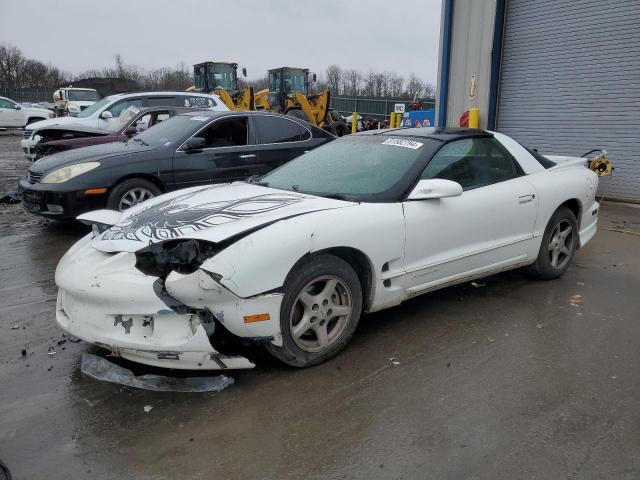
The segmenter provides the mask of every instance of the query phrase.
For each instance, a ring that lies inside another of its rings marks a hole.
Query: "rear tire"
[[[162,193],[159,187],[152,182],[148,180],[140,178],[130,178],[119,183],[113,188],[108,197],[107,202],[107,208],[112,210],[123,211],[137,204],[155,197]]]
[[[327,254],[320,254],[311,256],[292,270],[285,281],[280,317],[280,323],[284,346],[278,347],[272,344],[266,344],[267,350],[285,364],[301,368],[319,364],[333,357],[346,346],[356,329],[362,310],[362,289],[357,274],[349,264],[340,258]]]
[[[572,211],[566,207],[560,207],[553,214],[546,227],[542,240],[538,256],[535,263],[526,268],[528,273],[538,278],[545,279],[554,279],[560,277],[567,269],[577,249],[578,241],[578,229],[576,217]]]
[[[330,128],[331,133],[338,137],[341,137],[349,133],[349,129],[346,123],[342,121],[337,121],[332,124]]]

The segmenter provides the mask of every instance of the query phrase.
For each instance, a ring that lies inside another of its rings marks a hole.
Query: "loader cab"
[[[218,88],[231,92],[238,90],[237,71],[237,63],[219,62],[206,62],[194,65],[195,90],[209,93]]]
[[[273,69],[268,71],[269,89],[268,98],[271,105],[279,105],[283,111],[286,105],[286,99],[288,95],[294,92],[298,92],[307,96],[309,88],[309,69],[282,67],[283,68]]]

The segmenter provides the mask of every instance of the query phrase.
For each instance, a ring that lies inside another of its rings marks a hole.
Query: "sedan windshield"
[[[89,106],[85,109],[78,113],[77,118],[84,118],[88,117],[99,110],[113,102],[113,98],[107,97]]]
[[[269,187],[306,193],[321,196],[347,199],[359,201],[389,201],[401,196],[423,166],[425,161],[441,143],[429,138],[416,139],[396,138],[386,135],[365,135],[344,137],[317,149],[310,151],[261,178],[260,183]]]
[[[178,146],[187,137],[203,126],[210,119],[204,116],[186,115],[178,115],[161,122],[139,134],[135,136],[132,140],[141,142],[156,147]]]

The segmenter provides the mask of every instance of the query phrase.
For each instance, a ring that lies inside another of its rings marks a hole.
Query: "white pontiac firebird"
[[[383,130],[348,136],[309,152],[255,181],[195,187],[165,194],[120,213],[103,209],[78,217],[93,226],[92,233],[78,241],[62,258],[56,271],[58,324],[69,333],[133,361],[163,367],[190,369],[253,368],[253,362],[245,356],[247,344],[260,343],[282,362],[298,367],[314,365],[334,356],[351,340],[362,313],[389,308],[418,295],[494,273],[525,266],[536,276],[548,279],[562,275],[576,251],[596,234],[598,176],[587,167],[587,158],[544,157],[504,135],[481,130],[417,128],[402,130]]]

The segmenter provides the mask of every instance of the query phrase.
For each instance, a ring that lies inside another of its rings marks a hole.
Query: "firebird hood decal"
[[[122,239],[142,241],[149,239],[159,241],[171,239],[221,224],[271,211],[303,200],[303,196],[290,194],[267,194],[231,200],[215,201],[194,206],[187,203],[188,199],[195,196],[200,192],[194,192],[167,200],[159,204],[147,207],[133,214],[104,233],[103,240],[115,240]]]
[[[283,191],[238,182],[230,185],[216,185],[189,189],[164,195],[142,205],[126,211],[118,223],[93,240],[94,247],[105,252],[127,251],[132,252],[149,244],[177,238],[200,238],[216,242],[237,234],[281,219],[315,211],[352,205],[352,203],[327,199],[294,192]]]

